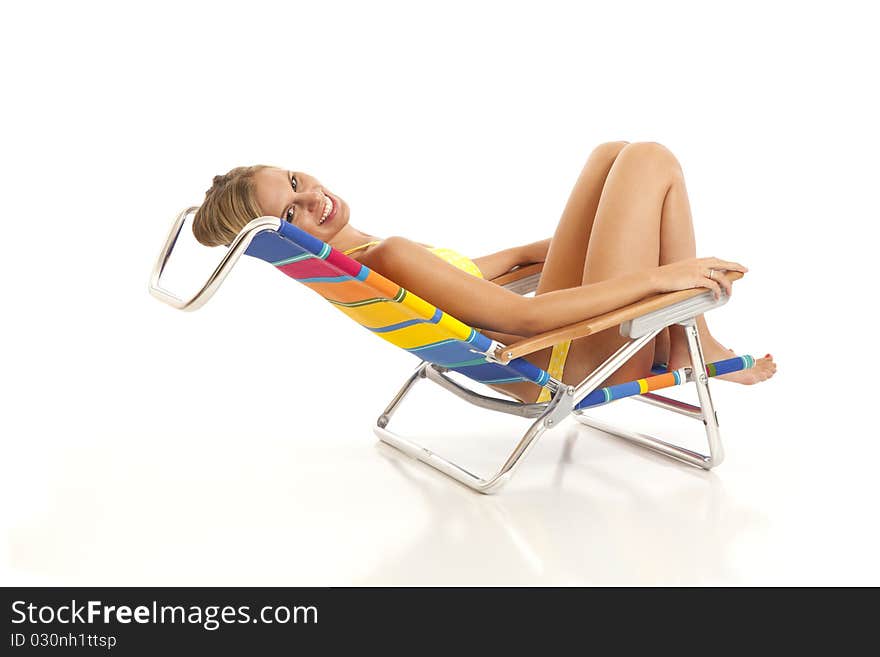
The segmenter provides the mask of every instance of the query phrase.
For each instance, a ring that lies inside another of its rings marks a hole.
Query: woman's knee
[[[619,154],[619,158],[624,158],[629,161],[633,161],[651,166],[653,168],[661,168],[677,174],[681,174],[681,166],[675,155],[665,146],[657,142],[637,142],[626,145]]]
[[[590,157],[592,159],[614,160],[627,145],[630,143],[626,141],[614,141],[600,144],[591,152]]]

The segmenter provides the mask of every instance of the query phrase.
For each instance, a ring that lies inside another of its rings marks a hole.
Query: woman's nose
[[[318,212],[322,209],[324,196],[322,192],[318,191],[312,192],[304,192],[299,195],[299,199],[301,207],[310,212]]]

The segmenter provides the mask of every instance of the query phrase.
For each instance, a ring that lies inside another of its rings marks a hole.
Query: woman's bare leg
[[[656,143],[611,142],[599,146],[590,156],[575,185],[553,238],[537,293],[586,284],[636,271],[646,270],[671,262],[695,257],[695,242],[689,203],[680,165],[670,151]],[[575,385],[624,342],[616,328],[573,341],[562,380]],[[656,340],[662,350],[662,358],[677,367],[689,364],[683,333],[675,326],[671,335],[665,330]],[[608,380],[615,383],[647,376],[654,359],[654,344],[649,344]],[[730,354],[711,336],[702,315],[697,322],[707,360],[717,360]],[[510,384],[496,387],[523,400],[532,401],[540,388],[532,384]],[[748,376],[762,380],[776,371],[772,360],[762,358],[757,369],[748,371]],[[550,348],[529,355],[528,360],[545,369],[549,362]],[[686,361],[679,363],[683,348]]]
[[[581,284],[587,284],[657,267],[660,262],[662,210],[667,192],[681,173],[668,151],[658,144],[636,143],[625,147],[617,157],[606,179],[592,227],[590,240],[581,274]],[[563,377],[566,383],[577,383],[626,341],[616,327],[573,341]],[[649,372],[654,358],[654,343],[652,340],[606,381],[610,384],[641,378]]]
[[[536,294],[579,286],[582,284],[583,268],[601,195],[609,172],[620,152],[629,144],[625,141],[602,143],[593,150],[573,187],[551,242]]]
[[[661,229],[661,246],[660,261],[661,265],[696,256],[692,218],[683,176],[680,181],[671,186],[664,201]],[[698,329],[705,358],[709,362],[725,359],[736,355],[733,350],[727,348],[718,342],[710,332],[705,317],[701,315],[696,318]],[[674,369],[690,365],[690,358],[684,328],[680,326],[674,326],[670,329],[670,340],[668,360],[669,366]],[[752,384],[765,380],[775,373],[776,367],[771,355],[767,354],[764,358],[758,359],[755,368],[719,377],[745,384]]]
[[[661,212],[659,265],[663,265],[697,256],[692,216],[685,181],[679,163],[670,152],[665,151],[677,173],[665,196]],[[690,357],[684,327],[676,325],[668,328],[669,342],[666,361],[672,369],[690,365]],[[705,358],[709,362],[725,359],[735,355],[734,351],[725,347],[716,340],[709,330],[705,317],[702,315],[695,317]],[[776,368],[769,353],[764,358],[759,359],[754,369],[742,371],[719,377],[745,384],[753,384],[771,377]],[[661,145],[652,145],[664,150]]]
[[[637,271],[642,271],[672,262],[696,257],[696,250],[690,208],[681,167],[670,151],[657,143],[637,143],[625,147],[615,161],[606,180],[593,224],[583,272],[583,285]],[[572,344],[565,379],[568,384],[576,382],[625,342],[616,328],[577,340]],[[611,384],[647,376],[654,356],[654,344],[648,344],[609,379]],[[682,327],[670,327],[669,361],[672,368],[690,364]],[[712,362],[733,355],[715,340],[701,315],[697,323],[706,359]],[[744,383],[753,383],[770,377],[776,368],[769,356],[759,360],[755,368],[724,377]]]
[[[592,151],[574,185],[555,231],[536,292],[540,294],[555,290],[581,286],[584,264],[592,230],[593,223],[604,185],[609,172],[618,155],[628,143],[624,141],[602,143]],[[530,382],[492,386],[523,401],[533,402],[540,391],[540,387]],[[550,359],[551,349],[547,348],[529,355],[527,360],[546,370]],[[484,331],[489,336],[507,343],[515,341],[515,337]]]

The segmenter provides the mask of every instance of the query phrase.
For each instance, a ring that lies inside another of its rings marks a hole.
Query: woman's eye
[[[285,216],[287,221],[290,222],[292,221],[294,212],[294,208],[292,207],[288,209]],[[297,182],[295,176],[291,176],[291,181],[290,179],[291,186],[294,191],[297,191]]]

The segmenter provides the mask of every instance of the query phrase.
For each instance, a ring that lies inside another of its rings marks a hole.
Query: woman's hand
[[[545,262],[549,249],[551,238],[546,239],[519,247],[518,252],[518,264],[522,265],[541,262]]]
[[[700,287],[706,288],[712,291],[716,299],[720,298],[722,287],[729,296],[732,292],[732,285],[722,273],[731,270],[745,273],[749,270],[741,264],[711,257],[689,259],[661,266],[655,270],[655,282],[659,292],[669,292]]]
[[[472,259],[488,281],[509,271],[515,267],[545,261],[551,239],[541,241],[522,246],[510,248],[503,251]]]

